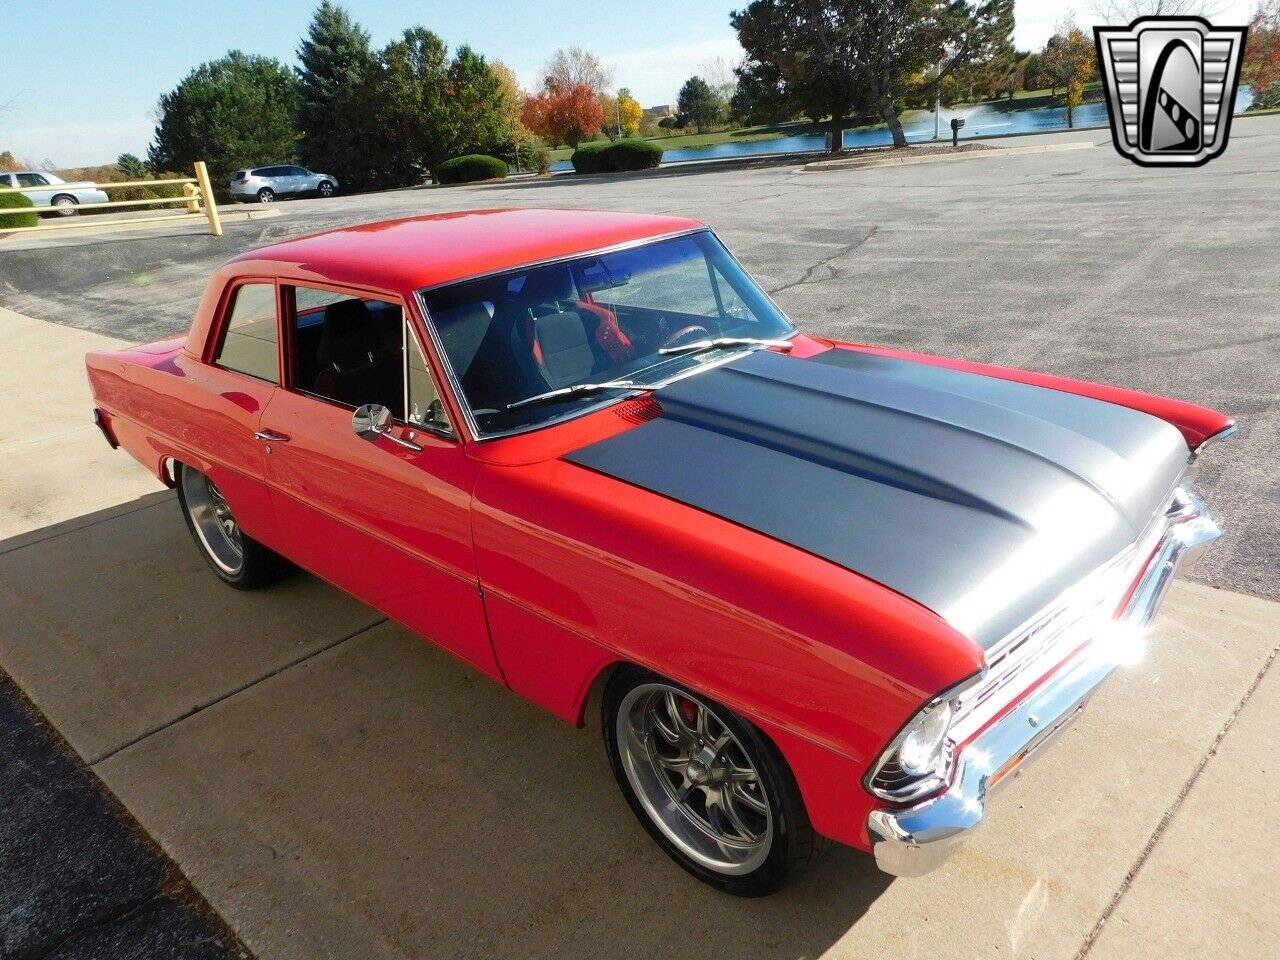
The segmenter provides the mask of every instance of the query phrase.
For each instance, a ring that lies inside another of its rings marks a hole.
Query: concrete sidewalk
[[[70,427],[44,451],[47,468],[35,482],[29,460],[4,481],[63,505],[23,521],[28,530],[0,543],[0,662],[258,957],[695,957],[711,953],[748,957],[1265,957],[1280,937],[1280,909],[1270,877],[1280,846],[1275,829],[1280,779],[1271,748],[1280,729],[1274,658],[1280,604],[1199,585],[1178,584],[1155,627],[1147,660],[1109,681],[1077,724],[993,802],[991,821],[944,871],[919,880],[890,882],[862,855],[837,847],[802,882],[763,902],[718,896],[671,865],[632,818],[610,777],[597,730],[575,731],[332,589],[301,574],[270,590],[246,594],[226,589],[209,574],[190,543],[173,499],[119,452],[110,466],[83,459],[102,439]],[[27,321],[29,348],[72,355],[68,328]],[[95,478],[114,468],[136,470],[140,486],[112,493]],[[14,381],[0,374],[0,402],[9,403]]]

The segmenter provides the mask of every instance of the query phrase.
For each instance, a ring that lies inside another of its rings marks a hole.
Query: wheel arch
[[[813,828],[823,836],[862,850],[870,850],[864,822],[870,799],[861,786],[865,765],[782,726],[763,720],[749,711],[723,704],[715,694],[678,679],[665,676],[649,667],[618,658],[603,666],[586,685],[576,713],[578,727],[584,726],[586,710],[601,701],[605,687],[623,668],[634,667],[649,672],[659,679],[684,687],[734,713],[751,726],[774,747],[794,779]]]

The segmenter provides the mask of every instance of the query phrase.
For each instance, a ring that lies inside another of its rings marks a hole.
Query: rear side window
[[[233,173],[232,178],[234,180],[239,180],[247,178],[247,171],[240,170]]]
[[[223,340],[215,360],[218,365],[272,383],[278,383],[276,298],[274,285],[267,283],[250,283],[239,286],[235,291]]]

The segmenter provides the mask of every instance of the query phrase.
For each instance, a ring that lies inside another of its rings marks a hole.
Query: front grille
[[[987,653],[987,671],[982,681],[962,694],[956,703],[951,738],[953,744],[961,744],[1075,650],[1094,639],[1103,628],[1115,619],[1119,607],[1174,523],[1185,517],[1189,501],[1180,489],[1175,491],[1163,512],[1157,515],[1139,540],[1133,546],[1076,585],[1035,620]]]
[[[1169,569],[1170,547],[1190,543],[1184,521],[1207,523],[1208,531],[1198,530],[1200,546],[1218,533],[1201,504],[1180,488],[1173,493],[1164,511],[1156,515],[1136,543],[1074,586],[1027,625],[1021,628],[986,653],[986,670],[976,683],[953,697],[953,715],[947,738],[947,761],[943,768],[920,779],[904,773],[896,757],[896,742],[887,749],[865,782],[872,792],[883,799],[903,803],[930,796],[945,787],[965,746],[1007,711],[1017,705],[1038,682],[1057,672],[1066,662],[1077,663],[1096,652],[1109,657],[1117,652],[1108,644],[1122,639],[1109,630],[1117,622],[1145,625],[1158,605],[1160,594],[1150,592],[1154,576]]]

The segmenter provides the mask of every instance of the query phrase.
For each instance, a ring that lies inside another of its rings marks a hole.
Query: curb
[[[916,156],[859,158],[811,162],[800,167],[800,172],[817,173],[838,170],[864,169],[876,167],[913,165],[936,162],[950,162],[966,159],[1051,153],[1079,149],[1092,148],[1096,145],[1091,141],[1074,141],[1063,144],[1033,145],[1014,147],[959,151],[954,153],[939,153]]]

